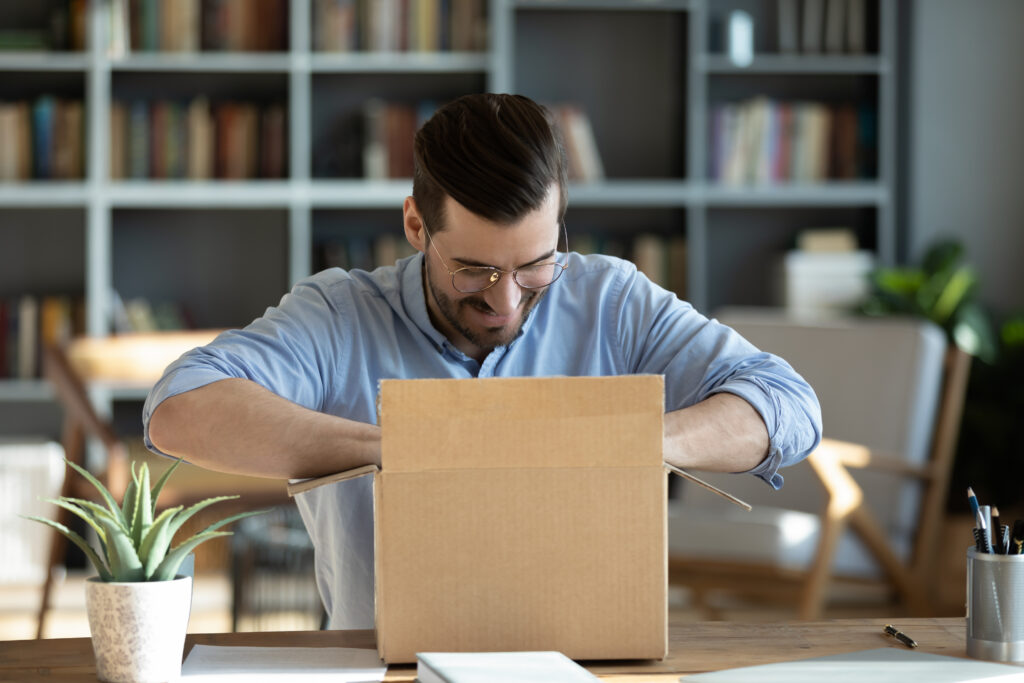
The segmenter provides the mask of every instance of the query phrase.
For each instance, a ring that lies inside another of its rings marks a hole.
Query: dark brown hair
[[[542,205],[552,184],[557,183],[560,191],[559,222],[563,218],[567,203],[567,160],[560,133],[552,115],[546,108],[523,96],[503,94],[475,94],[461,97],[439,109],[416,133],[414,147],[413,197],[429,229],[436,233],[444,228],[444,199],[447,194],[471,212],[498,224],[512,224]]]

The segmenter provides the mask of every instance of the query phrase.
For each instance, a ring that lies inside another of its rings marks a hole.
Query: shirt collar
[[[402,306],[416,326],[440,349],[444,349],[448,341],[444,335],[436,329],[430,319],[426,303],[426,294],[423,284],[423,265],[424,257],[422,253],[418,253],[406,260],[403,265],[403,270],[400,277]]]

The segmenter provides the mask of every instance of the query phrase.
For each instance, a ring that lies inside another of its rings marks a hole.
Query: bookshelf
[[[471,91],[519,92],[551,105],[574,104],[586,111],[602,159],[603,180],[571,183],[568,222],[572,246],[631,255],[634,243],[661,243],[673,261],[673,286],[701,309],[771,303],[772,264],[804,228],[845,225],[884,263],[895,259],[896,49],[897,4],[892,0],[841,0],[863,8],[864,31],[858,52],[783,50],[779,14],[815,2],[826,13],[834,0],[478,0],[486,19],[475,33],[428,38],[386,12],[409,4],[394,0],[372,4],[378,14],[357,19],[351,51],[315,49],[327,40],[325,12],[348,6],[341,0],[253,0],[279,33],[232,44],[225,36],[214,45],[201,27],[215,9],[235,5],[227,0],[181,0],[195,49],[133,49],[133,26],[112,21],[109,12],[160,4],[152,0],[15,0],[0,10],[0,41],[6,29],[47,29],[52,13],[80,6],[81,45],[67,35],[48,50],[0,49],[0,102],[32,101],[44,95],[79,100],[84,110],[82,175],[74,180],[0,180],[0,299],[61,294],[85,301],[84,333],[109,334],[118,291],[120,297],[181,304],[198,327],[245,326],[299,279],[343,252],[374,253],[373,240],[383,234],[401,242],[400,207],[412,184],[403,177],[366,178],[364,147],[353,142],[352,126],[366,125],[365,102],[406,106],[419,116],[432,105]],[[284,107],[283,177],[164,179],[149,174],[111,178],[112,114],[119,103],[192,102],[195,98]],[[799,101],[870,106],[875,116],[874,168],[861,178],[726,184],[709,173],[714,146],[711,128],[716,111],[762,97],[774,105]],[[50,394],[38,379],[0,379],[0,402],[6,415],[49,404]],[[733,12],[747,12],[754,25],[754,59],[743,68],[730,61],[724,28]],[[26,420],[0,418],[0,434],[10,433]],[[139,399],[113,392],[107,401]],[[475,0],[452,0],[465,11]]]

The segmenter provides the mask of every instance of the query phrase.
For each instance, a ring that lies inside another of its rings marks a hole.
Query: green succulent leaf
[[[190,518],[203,509],[213,504],[227,500],[237,499],[239,496],[233,495],[231,496],[219,496],[206,499],[190,506],[179,514],[174,520],[171,526],[171,532],[173,536],[184,524]]]
[[[132,538],[124,530],[104,519],[98,520],[106,533],[106,548],[110,571],[114,581],[123,582],[138,582],[144,580],[143,567],[136,548],[132,542]]]
[[[90,473],[82,467],[71,461],[65,458],[66,464],[71,467],[89,481],[97,490],[101,494],[109,509],[114,515],[121,518],[122,522],[122,526],[127,527],[127,522],[124,518],[121,510],[114,498],[105,486]]]
[[[151,505],[152,507],[151,514],[156,515],[156,508],[159,496],[162,491],[167,480],[183,461],[183,458],[178,458],[159,478],[153,488],[151,494]]]
[[[134,506],[134,516],[131,521],[131,529],[132,541],[135,548],[140,548],[143,540],[153,523],[153,509],[150,498],[149,473],[147,466],[144,462],[140,468],[139,478]]]
[[[126,489],[122,502],[121,510],[123,518],[130,521],[134,516],[135,512],[133,508],[136,501],[136,493],[138,485],[135,469],[135,464],[133,461],[130,466],[131,476],[131,480]]]
[[[165,557],[175,533],[171,526],[174,516],[183,509],[181,505],[163,511],[157,518],[143,540],[139,552],[140,557],[143,562],[146,579],[151,580],[154,572],[159,564]]]
[[[233,532],[211,531],[206,531],[193,536],[174,548],[163,560],[153,573],[151,580],[156,581],[168,581],[174,578],[178,569],[189,553],[199,544],[217,537],[230,536]]]
[[[43,499],[48,502],[67,510],[81,519],[91,526],[103,543],[105,540],[105,531],[96,521],[93,515],[90,511],[80,507],[80,503],[89,501],[73,501],[67,498],[61,498],[57,499]],[[95,506],[98,508],[109,515],[110,512],[100,506]]]
[[[82,550],[92,563],[96,569],[102,581],[108,582],[114,580],[112,575],[101,558],[97,554],[91,546],[77,533],[64,525],[52,520],[47,519],[36,516],[23,516],[23,518],[39,522],[51,527],[61,533]]]

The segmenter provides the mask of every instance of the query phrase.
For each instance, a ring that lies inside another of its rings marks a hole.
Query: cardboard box
[[[382,465],[293,485],[292,491],[350,475],[374,474],[376,628],[379,654],[388,663],[414,662],[420,651],[485,651],[558,650],[575,659],[662,659],[667,653],[666,473],[662,459],[664,391],[660,375],[594,378],[512,378],[473,380],[385,380],[381,384]]]

